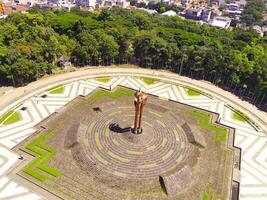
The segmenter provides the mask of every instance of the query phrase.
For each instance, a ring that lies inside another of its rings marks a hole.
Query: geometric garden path
[[[12,148],[28,136],[35,132],[34,126],[73,99],[80,95],[86,96],[98,87],[102,87],[108,89],[112,89],[119,85],[134,89],[144,88],[149,93],[164,99],[168,99],[197,107],[218,113],[220,119],[220,123],[236,128],[235,145],[242,149],[240,177],[240,200],[267,200],[267,125],[266,114],[257,110],[253,106],[236,99],[230,95],[225,97],[221,89],[217,89],[213,86],[208,87],[209,84],[182,77],[169,73],[158,71],[138,69],[104,68],[89,70],[65,74],[46,80],[41,80],[38,86],[39,81],[24,88],[15,89],[10,93],[1,97],[0,106],[0,118],[9,110],[14,110],[20,115],[20,121],[6,125],[0,123],[0,199],[14,199],[18,200],[27,199],[33,200],[38,199],[45,199],[40,195],[29,191],[26,187],[15,182],[8,175],[8,171],[15,165],[19,164],[18,155],[12,152]],[[239,121],[233,118],[233,108],[240,110],[248,116],[251,120],[255,122],[253,126],[246,122]],[[187,95],[187,86],[198,89],[207,94],[202,94],[194,96]],[[139,76],[160,78],[161,80],[151,84],[146,84]],[[62,93],[53,93],[45,90],[60,84],[63,88]],[[111,80],[106,83],[98,81],[93,78],[96,76],[111,76]],[[26,111],[21,110],[22,107],[27,107]],[[46,98],[41,97],[45,94]]]

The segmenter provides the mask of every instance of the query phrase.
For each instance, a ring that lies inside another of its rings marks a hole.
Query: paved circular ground
[[[182,161],[187,158],[190,149],[183,131],[178,124],[178,119],[170,111],[164,112],[159,112],[161,107],[150,104],[146,105],[142,123],[143,133],[138,135],[131,133],[130,128],[132,126],[134,118],[134,106],[125,106],[117,107],[117,105],[111,105],[107,104],[104,105],[105,109],[97,114],[97,118],[85,120],[87,124],[87,131],[81,133],[86,147],[86,154],[88,155],[88,159],[93,160],[100,167],[108,172],[121,177],[134,178],[150,178],[155,177],[170,170],[175,168]]]
[[[262,147],[266,142],[265,132],[266,128],[266,113],[261,113],[254,107],[243,101],[239,100],[229,93],[207,83],[189,79],[182,77],[177,78],[176,75],[168,74],[164,72],[152,71],[140,69],[116,69],[113,71],[109,68],[110,71],[103,71],[107,69],[97,69],[85,71],[73,72],[80,74],[79,79],[77,75],[65,74],[61,74],[60,77],[49,77],[49,80],[41,80],[32,84],[30,84],[24,88],[17,88],[15,91],[4,96],[1,102],[3,110],[1,110],[1,115],[9,109],[17,105],[24,103],[29,100],[34,104],[29,106],[29,112],[33,117],[31,122],[28,118],[23,119],[23,123],[20,127],[14,126],[7,130],[5,126],[1,131],[3,134],[2,143],[4,147],[10,149],[18,143],[25,137],[29,135],[29,127],[32,127],[38,123],[47,116],[42,108],[42,104],[34,102],[35,97],[32,97],[34,93],[38,89],[44,90],[47,86],[51,87],[51,84],[58,84],[59,82],[66,81],[71,84],[66,87],[71,89],[71,95],[78,94],[78,91],[82,89],[84,81],[83,79],[88,76],[103,75],[107,76],[108,72],[112,75],[121,75],[125,73],[133,75],[155,75],[166,80],[173,81],[173,84],[169,87],[175,87],[174,81],[183,85],[192,86],[200,88],[204,91],[214,94],[214,98],[208,102],[201,96],[194,97],[182,96],[183,92],[179,94],[178,90],[174,92],[178,96],[177,99],[170,95],[169,99],[170,99],[203,108],[220,114],[221,122],[222,123],[236,128],[236,140],[235,144],[243,149],[242,157],[250,165],[242,165],[241,171],[242,181],[240,185],[242,198],[258,196],[259,192],[254,188],[262,188],[265,182],[263,180],[258,183],[258,179],[266,174],[266,170],[257,167],[263,166],[267,159],[264,159],[266,148]],[[230,110],[222,109],[226,104],[231,104],[236,108],[249,115],[251,119],[260,124],[260,127],[264,130],[259,132],[253,130],[245,123],[239,123],[231,117]],[[66,103],[66,94],[60,94],[64,97],[62,101],[59,94],[53,101],[55,106],[51,109],[49,109],[49,114],[53,113],[55,110],[64,105],[62,102]],[[157,86],[157,90],[151,89],[151,94],[166,98],[165,90]],[[12,159],[13,153],[8,154],[4,153],[9,162],[11,159],[18,160],[14,155]],[[250,170],[258,172],[254,176],[250,176],[245,172]],[[2,168],[5,175],[7,168],[5,163]],[[252,181],[258,184],[253,184],[253,187],[248,185]],[[132,78],[124,77],[128,84],[128,79],[133,81]],[[46,101],[47,105],[52,103],[51,99]],[[82,86],[76,87],[71,87],[76,84],[80,84]],[[16,184],[13,179],[9,185]],[[267,195],[263,192],[260,194],[265,197]],[[255,115],[248,111],[252,109]],[[182,87],[177,87],[181,91],[183,91]],[[85,83],[87,84],[91,83],[91,80],[87,82]],[[15,138],[21,138],[16,141]],[[67,101],[72,100],[70,97]],[[99,70],[97,74],[95,70]],[[88,90],[92,91],[88,86]],[[254,166],[253,169],[249,166]],[[24,192],[22,197],[25,197]],[[10,102],[16,102],[13,104]],[[7,176],[2,177],[6,178]]]

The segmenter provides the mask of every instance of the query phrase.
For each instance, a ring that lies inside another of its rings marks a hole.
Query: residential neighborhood
[[[68,11],[75,7],[78,7],[82,10],[92,11],[96,9],[99,10],[116,6],[122,7],[128,9],[140,9],[152,14],[159,13],[165,16],[179,16],[184,19],[194,21],[198,23],[220,28],[230,29],[234,27],[240,27],[245,28],[251,27],[256,30],[259,34],[263,36],[267,29],[267,2],[261,1],[266,4],[262,15],[262,23],[260,24],[247,25],[242,18],[243,13],[246,8],[247,2],[246,0],[14,0],[4,0],[1,5],[0,12],[0,18],[4,18],[8,15],[15,12],[26,12],[31,7],[35,6],[42,10],[60,9]],[[250,17],[250,12],[248,16]]]

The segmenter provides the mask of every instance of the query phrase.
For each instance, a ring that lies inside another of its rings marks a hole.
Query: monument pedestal
[[[142,128],[136,128],[138,129],[131,128],[131,132],[135,134],[140,134],[144,131],[143,130]]]

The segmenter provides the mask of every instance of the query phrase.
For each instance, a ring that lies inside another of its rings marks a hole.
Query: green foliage
[[[185,89],[187,94],[190,96],[195,96],[204,95],[208,97],[211,97],[211,95],[200,90],[195,88],[190,87],[186,87]]]
[[[64,92],[64,88],[62,84],[55,86],[46,90],[47,91],[52,94],[62,94]]]
[[[262,16],[265,9],[265,4],[264,0],[247,0],[247,3],[244,10],[242,14],[242,21],[246,23],[247,25],[251,25],[260,24],[262,23]]]
[[[117,99],[123,96],[132,96],[134,95],[134,91],[130,90],[126,88],[121,87],[117,87],[115,91],[111,92],[111,91],[102,90],[98,91],[91,96],[89,100],[96,101],[103,97],[108,97],[113,99]]]
[[[160,80],[156,78],[147,77],[143,77],[142,79],[146,84],[151,85],[149,84],[154,84],[156,82]]]
[[[187,88],[186,91],[189,96],[198,96],[202,94],[203,93],[199,90],[192,88]]]
[[[209,197],[207,193],[205,192],[204,191],[202,198],[202,200],[209,200]]]
[[[149,2],[147,6],[145,7],[152,10],[156,10],[158,13],[162,13],[167,11],[172,10],[178,13],[178,12],[182,11],[181,7],[176,6],[178,5],[173,4],[169,4],[161,2],[159,3]]]
[[[33,152],[36,157],[30,164],[25,167],[24,172],[31,176],[40,181],[45,181],[48,177],[47,173],[48,174],[52,176],[57,177],[62,175],[59,171],[46,165],[47,162],[56,154],[56,150],[50,147],[45,145],[44,142],[48,140],[49,138],[53,136],[54,132],[50,130],[50,132],[42,134],[34,139],[29,143],[26,145],[26,149],[32,152]]]
[[[97,78],[97,80],[104,83],[108,83],[111,79],[111,77],[110,76],[107,76],[103,77]]]
[[[0,119],[0,124],[7,125],[11,124],[12,123],[16,122],[20,120],[20,116],[16,111],[12,110],[9,111],[3,115]]]
[[[15,13],[1,20],[0,33],[0,84],[19,86],[34,81],[47,74],[51,74],[60,57],[69,58],[75,66],[80,67],[88,65],[103,65],[131,63],[147,68],[166,69],[179,73],[182,66],[182,74],[190,71],[194,74],[203,74],[202,78],[212,81],[214,76],[218,84],[224,83],[225,77],[234,87],[236,83],[240,86],[246,84],[249,90],[254,92],[259,96],[263,96],[267,89],[267,37],[260,38],[256,32],[251,30],[236,29],[232,31],[214,28],[204,25],[200,25],[175,17],[162,16],[157,14],[152,15],[140,10],[130,10],[114,7],[110,9],[105,9],[100,12],[88,12],[82,11],[78,8],[74,8],[71,12],[59,11],[42,11],[33,7],[28,14]],[[154,4],[150,3],[149,6],[155,6],[162,11],[169,8],[165,3]],[[250,0],[253,9],[261,5],[261,0]]]
[[[246,115],[242,112],[236,109],[234,110],[233,111],[233,118],[239,121],[244,122],[250,122],[254,124],[254,121],[251,119]]]
[[[246,121],[241,115],[236,112],[233,113],[233,118],[239,121],[244,122]]]
[[[226,129],[221,127],[217,125],[211,124],[211,115],[197,110],[195,110],[189,113],[189,114],[193,116],[198,117],[199,121],[199,124],[200,128],[203,128],[211,130],[215,132],[215,141],[218,142],[222,141],[226,141],[227,137],[227,131]]]

